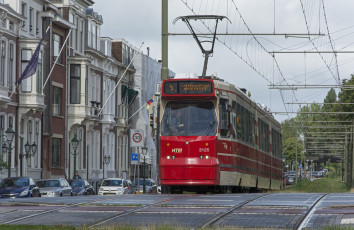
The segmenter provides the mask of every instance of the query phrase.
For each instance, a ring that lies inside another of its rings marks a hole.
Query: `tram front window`
[[[217,124],[215,114],[214,104],[211,102],[200,101],[202,102],[168,102],[166,106],[161,125],[161,135],[164,136],[212,136],[216,135]]]

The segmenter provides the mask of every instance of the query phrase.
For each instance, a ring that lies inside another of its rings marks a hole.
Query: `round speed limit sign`
[[[139,133],[134,133],[133,136],[133,141],[136,143],[138,143],[142,141],[142,135]]]
[[[144,131],[139,129],[132,129],[130,133],[130,137],[131,139],[130,144],[131,142],[131,147],[143,147],[144,143],[143,144],[144,140],[143,142],[144,136]]]

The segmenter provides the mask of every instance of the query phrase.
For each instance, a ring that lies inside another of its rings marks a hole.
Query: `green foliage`
[[[282,134],[283,152],[288,163],[295,159],[296,151],[294,147],[296,143],[296,139],[300,139],[300,134],[306,142],[302,144],[297,143],[301,153],[302,149],[306,149],[305,158],[311,158],[311,156],[317,156],[319,151],[321,155],[334,156],[338,154],[335,148],[328,148],[328,143],[333,143],[333,138],[337,134],[319,135],[323,132],[343,132],[343,128],[338,128],[324,129],[323,126],[339,126],[344,123],[329,123],[326,121],[353,121],[354,115],[352,114],[337,115],[325,113],[326,112],[354,112],[354,105],[340,104],[340,103],[354,103],[354,90],[345,90],[345,87],[349,86],[354,87],[354,75],[349,79],[342,80],[343,88],[339,93],[337,98],[336,91],[331,88],[324,99],[324,104],[322,106],[318,104],[312,104],[307,106],[303,106],[296,117],[282,122]],[[336,165],[332,165],[334,173],[338,174],[338,170],[341,170],[341,166]],[[325,104],[328,103],[337,103],[338,101],[339,104]]]
[[[354,91],[352,90],[345,90],[345,88],[344,89],[343,91],[343,88],[339,94],[338,93],[339,102],[344,103],[353,103],[354,101]],[[341,104],[336,107],[336,111],[353,112],[354,110],[354,105],[349,105]],[[343,87],[344,87],[348,87],[349,86],[354,87],[354,74],[353,76],[352,74],[351,79],[347,80],[348,79],[344,79],[342,83]],[[341,119],[349,121],[351,121],[354,119],[354,115],[352,114],[343,114],[341,117]]]

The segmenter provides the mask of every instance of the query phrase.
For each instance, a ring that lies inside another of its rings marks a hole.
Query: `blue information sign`
[[[137,153],[132,153],[132,157],[131,162],[133,164],[138,164],[139,156],[139,154]]]

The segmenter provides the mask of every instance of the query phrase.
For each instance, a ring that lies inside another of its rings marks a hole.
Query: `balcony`
[[[11,102],[11,100],[8,95],[9,91],[8,92],[8,88],[1,85],[0,86],[0,107],[1,107],[5,106],[5,108],[7,104]]]
[[[46,106],[44,103],[44,95],[40,94],[24,93],[20,93],[19,96],[19,105],[23,108],[27,108],[37,110],[42,110],[47,107]]]

